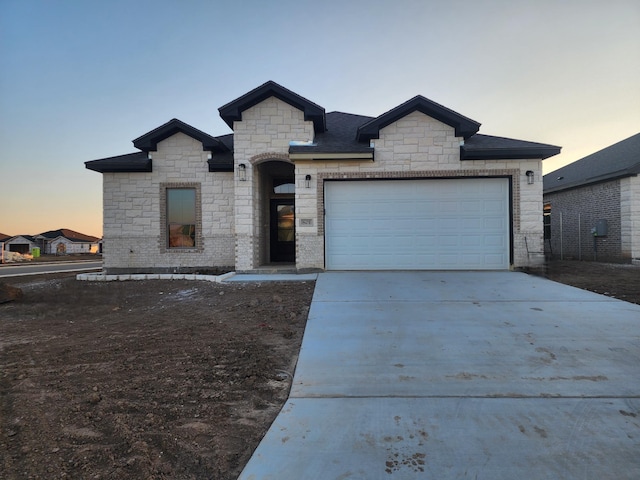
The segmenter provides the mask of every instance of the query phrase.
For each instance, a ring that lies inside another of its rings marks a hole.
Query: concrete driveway
[[[509,272],[347,272],[319,274],[290,398],[240,476],[240,480],[293,479],[519,479],[640,479],[640,306],[624,302],[521,273]]]

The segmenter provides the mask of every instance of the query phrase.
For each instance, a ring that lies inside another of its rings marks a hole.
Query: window
[[[289,179],[273,179],[273,193],[278,194],[295,194],[295,184]]]
[[[196,188],[167,188],[166,193],[166,208],[168,248],[194,248],[196,244],[196,226],[197,222],[196,207]]]

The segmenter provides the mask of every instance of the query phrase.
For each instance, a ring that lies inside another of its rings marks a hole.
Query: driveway
[[[290,398],[241,475],[240,480],[293,479],[405,479],[428,478],[515,479],[627,479],[640,477],[640,306],[516,272],[347,272],[319,274]]]

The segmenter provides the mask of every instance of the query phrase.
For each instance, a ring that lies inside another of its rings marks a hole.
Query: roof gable
[[[36,242],[34,236],[30,235],[16,235],[5,241],[13,243],[15,240],[19,240],[22,239],[35,244]]]
[[[379,138],[379,133],[381,129],[395,122],[409,114],[418,111],[454,128],[456,136],[467,138],[474,134],[479,130],[481,124],[422,96],[419,95],[360,126],[357,132],[357,140],[363,142]]]
[[[543,176],[544,193],[549,193],[591,184],[640,174],[640,132],[628,138],[596,152]]]
[[[272,81],[269,81],[264,84],[219,108],[220,115],[229,127],[233,129],[233,121],[242,121],[242,112],[273,96],[290,105],[302,111],[303,111],[305,120],[314,122],[314,132],[319,133],[326,131],[326,121],[324,108]]]
[[[223,152],[227,151],[227,147],[215,138],[175,118],[163,125],[139,137],[132,141],[135,147],[145,152],[156,151],[158,143],[180,132],[185,134],[202,143],[204,151],[208,151]]]

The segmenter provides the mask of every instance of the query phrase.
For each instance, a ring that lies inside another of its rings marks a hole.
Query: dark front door
[[[294,203],[294,199],[271,199],[271,220],[270,224],[271,248],[271,262],[295,262],[295,224]]]

